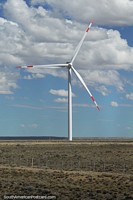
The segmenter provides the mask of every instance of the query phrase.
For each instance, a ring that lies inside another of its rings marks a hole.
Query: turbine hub
[[[68,63],[68,65],[69,70],[72,66],[72,63],[70,62],[66,62],[67,65]]]

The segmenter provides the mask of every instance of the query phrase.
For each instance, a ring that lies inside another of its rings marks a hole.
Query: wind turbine
[[[74,55],[72,58],[70,62],[66,62],[65,64],[58,64],[42,65],[38,65],[20,66],[15,67],[18,68],[37,68],[44,69],[48,68],[52,69],[61,68],[67,68],[68,72],[68,137],[69,141],[72,141],[72,87],[71,83],[72,71],[75,74],[88,93],[90,97],[94,103],[98,110],[100,110],[100,109],[97,103],[87,86],[83,79],[79,73],[73,66],[73,64],[83,43],[84,40],[92,25],[93,21],[93,19],[90,23],[83,36],[75,50]]]

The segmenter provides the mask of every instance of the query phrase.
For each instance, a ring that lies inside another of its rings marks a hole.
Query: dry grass
[[[114,199],[123,200],[128,200],[133,199],[133,144],[130,142],[123,143],[123,142],[100,142],[71,142],[73,143],[65,142],[44,141],[40,142],[39,141],[27,142],[10,142],[8,143],[4,141],[0,143],[0,161],[1,162],[0,169],[0,184],[1,198],[2,200],[4,195],[55,195],[60,200],[97,200],[116,200]],[[26,165],[27,158],[31,161],[32,157],[36,161],[43,158],[54,164],[52,167],[36,166]],[[87,163],[91,161],[97,163],[96,169],[92,172],[88,166],[86,168],[82,167],[81,163]],[[122,165],[126,162],[126,167],[124,171],[117,167]],[[12,166],[9,160],[13,159],[17,164]],[[113,165],[103,167],[103,161],[106,163],[110,163]],[[26,164],[21,167],[20,158]],[[56,165],[57,163],[61,163],[63,161],[63,166]],[[73,169],[69,164],[73,161]],[[79,167],[76,163],[81,162]],[[116,163],[120,165],[114,165]],[[1,161],[3,159],[3,164]]]
[[[85,200],[91,199],[100,200],[113,199],[133,199],[133,177],[128,175],[115,174],[109,173],[102,173],[86,172],[88,173],[82,172],[73,172],[53,170],[48,170],[25,168],[19,168],[1,167],[0,172],[1,180],[0,178],[1,194],[1,199],[5,195],[49,195],[53,196],[54,195],[60,200],[65,199],[70,200],[70,199],[74,200],[87,199]]]

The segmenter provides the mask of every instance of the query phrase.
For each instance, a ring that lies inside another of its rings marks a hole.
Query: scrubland
[[[107,141],[96,142],[90,141],[82,141],[68,142],[64,141],[60,142],[56,141],[23,141],[11,142],[5,141],[0,143],[0,198],[4,200],[4,195],[27,195],[54,196],[60,200],[105,200],[109,199],[128,200],[133,199],[133,143],[128,141]]]

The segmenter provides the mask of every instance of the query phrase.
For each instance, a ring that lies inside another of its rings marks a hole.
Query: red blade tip
[[[26,67],[31,68],[34,66],[31,65]]]
[[[16,68],[21,68],[21,66],[16,66]]]
[[[97,109],[100,111],[99,105],[98,107],[97,105]]]
[[[95,100],[93,96],[92,95],[91,98],[94,102]]]
[[[89,31],[91,26],[94,21],[94,19],[92,19],[89,26],[86,30],[87,33]]]

